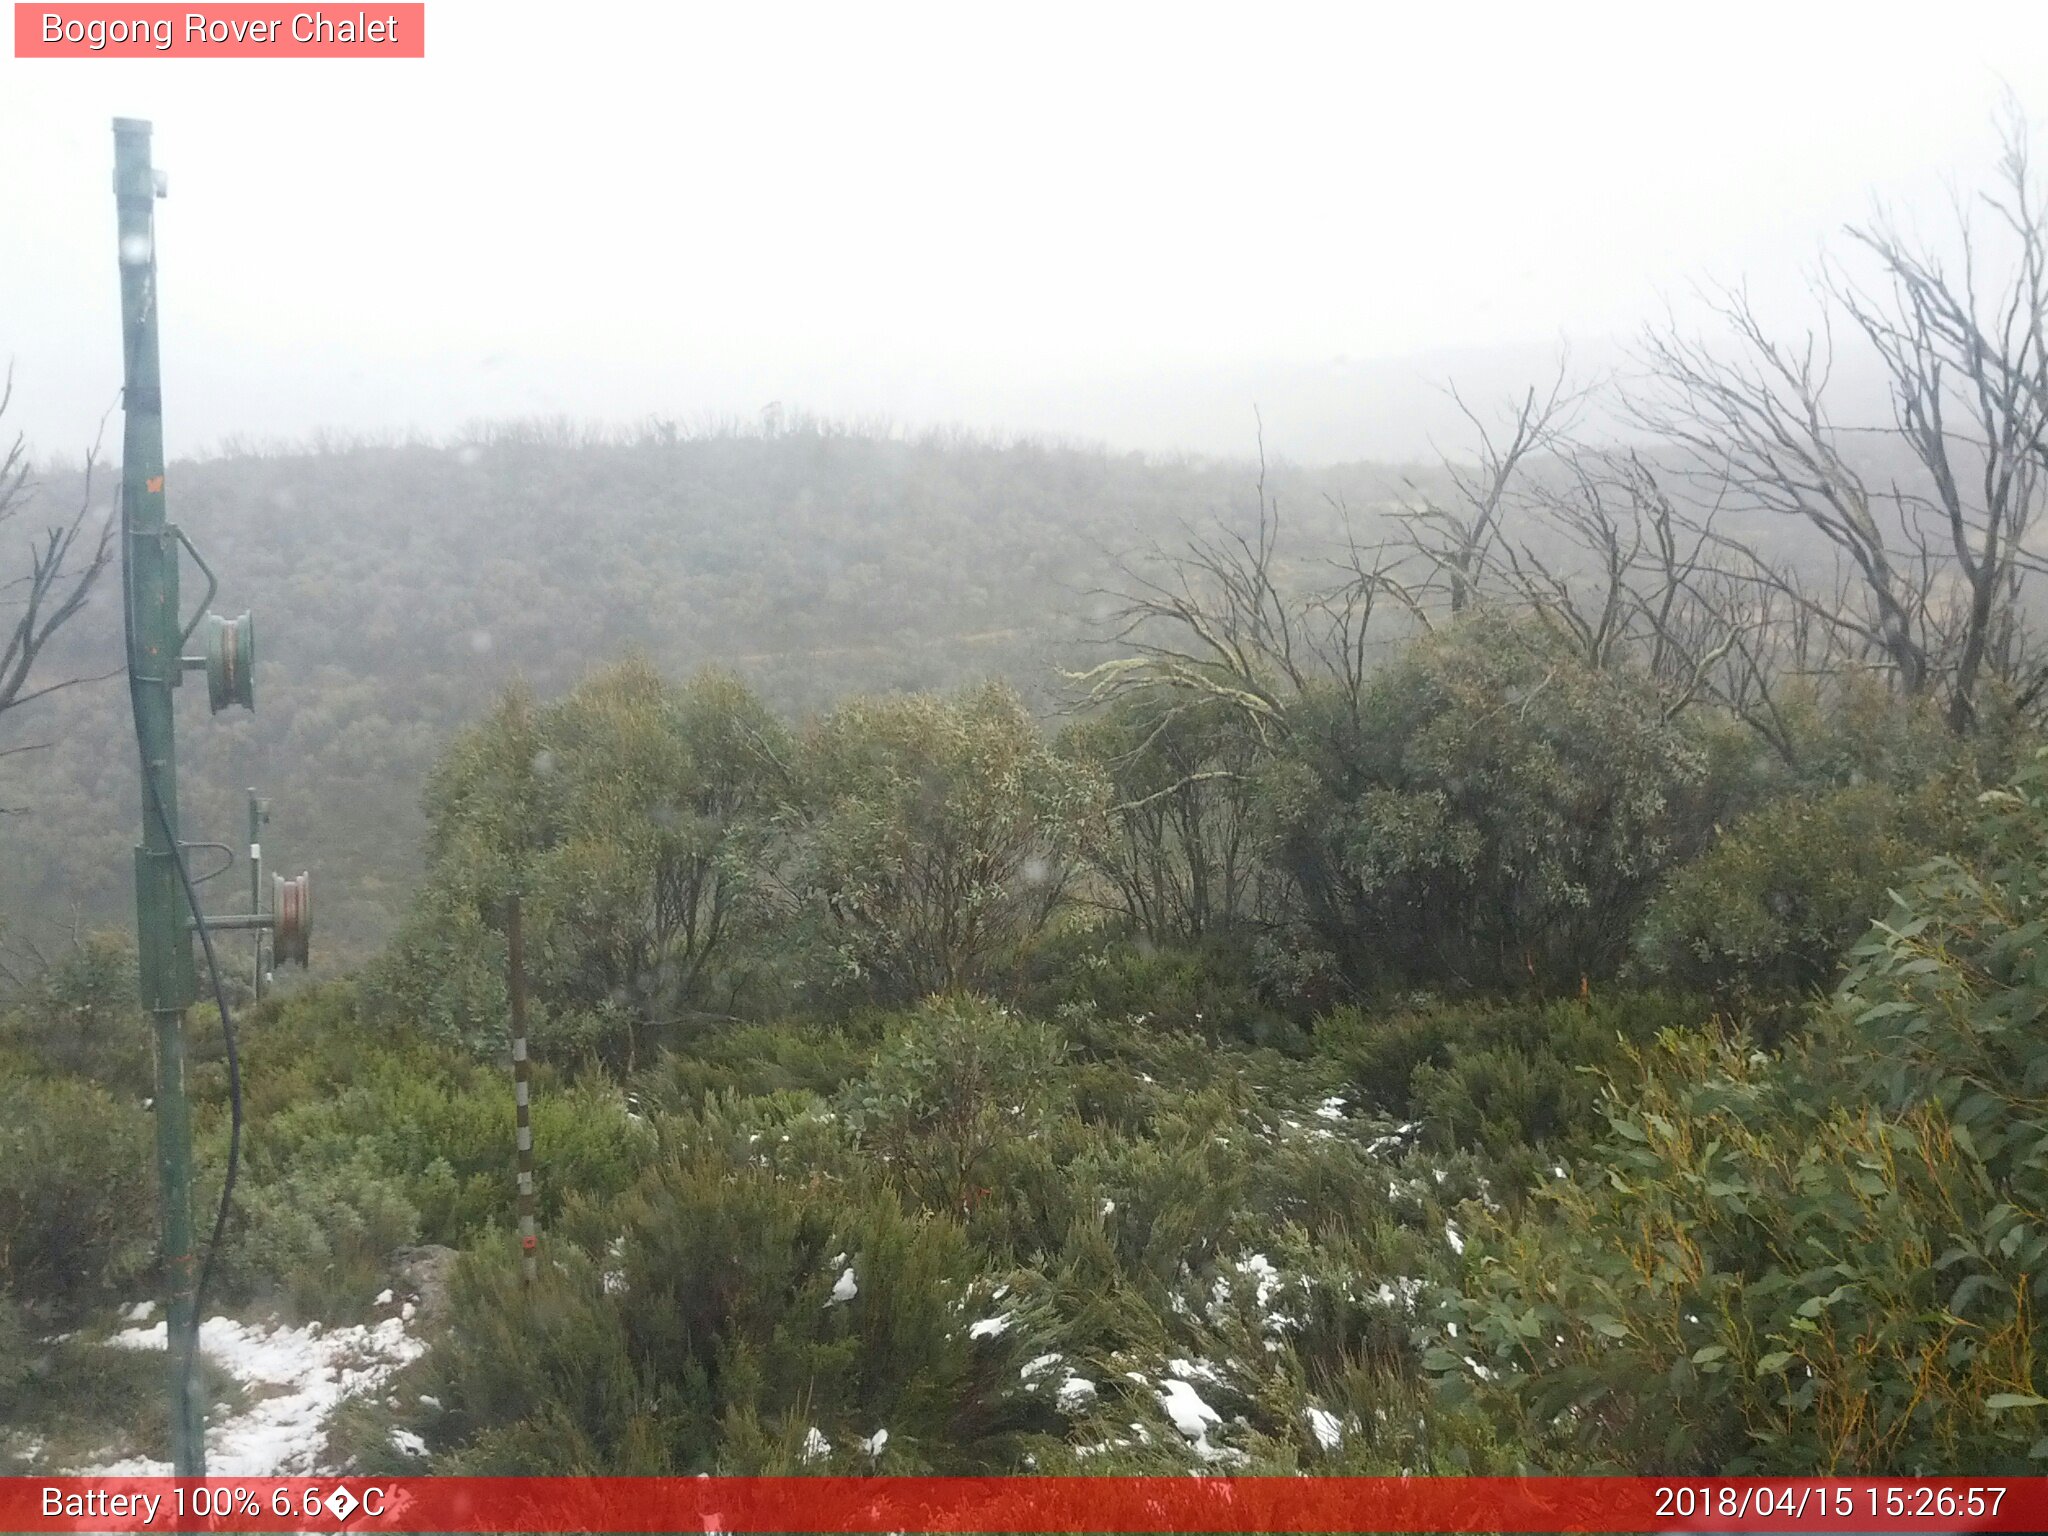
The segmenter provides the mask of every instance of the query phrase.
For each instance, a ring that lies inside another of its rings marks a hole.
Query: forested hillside
[[[821,425],[686,435],[659,426],[617,438],[546,424],[487,428],[452,446],[340,446],[230,455],[172,466],[171,511],[227,580],[216,607],[254,612],[259,646],[257,711],[206,718],[203,700],[187,700],[180,746],[191,835],[240,841],[246,786],[272,798],[271,857],[316,871],[323,960],[364,955],[390,928],[418,871],[420,784],[448,737],[514,675],[547,694],[629,651],[675,673],[714,663],[734,668],[780,709],[813,711],[851,692],[932,689],[1001,676],[1048,706],[1060,688],[1056,669],[1090,660],[1116,559],[1217,519],[1243,527],[1256,511],[1258,466],[1245,461],[1169,461],[1029,443],[1005,446],[956,435],[861,435]],[[56,695],[8,721],[9,745],[52,741],[50,750],[1,759],[0,919],[42,942],[72,924],[126,923],[135,825],[132,729],[118,682]],[[1274,470],[1269,489],[1318,550],[1332,539],[1341,503],[1364,515],[1403,487],[1401,470]],[[51,669],[98,673],[119,664],[118,592],[109,582],[51,655]],[[41,488],[51,504],[66,504],[76,481],[52,474]],[[204,589],[188,565],[187,604]]]

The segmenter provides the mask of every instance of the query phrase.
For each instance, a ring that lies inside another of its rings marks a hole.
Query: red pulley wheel
[[[308,963],[311,922],[310,907],[310,873],[304,872],[290,880],[274,875],[273,932],[273,956],[276,963],[295,962],[304,967]]]

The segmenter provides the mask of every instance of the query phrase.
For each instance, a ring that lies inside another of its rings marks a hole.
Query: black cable
[[[243,1114],[238,1045],[233,1022],[221,988],[220,972],[212,939],[184,853],[161,800],[143,741],[141,698],[134,669],[135,652],[132,591],[132,530],[124,486],[119,498],[122,547],[124,637],[126,641],[132,716],[136,732],[145,797],[168,846],[202,945],[220,1019],[228,1071],[231,1121],[227,1168],[210,1240],[194,1293],[189,1360],[196,1359],[198,1335],[206,1297],[221,1244],[238,1173]],[[182,666],[182,657],[173,656],[170,664]]]

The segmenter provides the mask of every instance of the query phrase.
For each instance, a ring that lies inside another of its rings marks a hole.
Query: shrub
[[[796,853],[790,879],[803,918],[824,947],[834,976],[877,1001],[899,1004],[954,990],[988,990],[1013,977],[1075,878],[1083,841],[1095,833],[1105,787],[1092,769],[1051,750],[1015,693],[992,684],[951,699],[928,695],[848,701],[804,735],[799,745],[799,799],[789,818]]]
[[[1650,975],[1739,1004],[1802,997],[1829,986],[1840,976],[1845,953],[1887,905],[1887,892],[1907,871],[1951,843],[1963,828],[1949,789],[1939,784],[1908,793],[1877,784],[1785,797],[1740,817],[1702,856],[1673,875],[1643,917],[1635,941],[1638,964]]]
[[[886,1470],[992,1470],[1015,1464],[1007,1441],[1017,1422],[1013,1351],[968,1338],[956,1316],[977,1269],[956,1225],[906,1214],[887,1193],[812,1190],[714,1151],[683,1156],[652,1171],[616,1214],[622,1233],[605,1265],[569,1252],[528,1291],[511,1267],[472,1259],[459,1271],[452,1330],[427,1361],[425,1385],[451,1409],[433,1432],[453,1453],[442,1465],[463,1471],[687,1473],[803,1470],[809,1430],[834,1447],[809,1470],[874,1468],[858,1442],[887,1427]]]
[[[1066,1049],[1057,1031],[976,999],[952,999],[931,1004],[892,1029],[866,1076],[849,1086],[842,1098],[843,1109],[865,1148],[882,1160],[911,1197],[930,1209],[966,1214],[988,1192],[987,1165],[999,1142],[1030,1136],[1050,1112],[1056,1091],[1053,1077]]]
[[[1026,996],[1049,1012],[1063,1006],[1084,1006],[1111,1020],[1128,1020],[1152,1028],[1191,1034],[1214,1044],[1229,1041],[1258,1045],[1298,1042],[1299,1031],[1261,996],[1252,976],[1253,960],[1243,947],[1219,943],[1172,947],[1087,933],[1075,935]]]
[[[11,1081],[0,1096],[0,1185],[0,1288],[19,1299],[74,1305],[104,1295],[141,1274],[149,1264],[155,1241],[154,1158],[149,1115],[138,1106],[119,1103],[103,1088],[75,1078]]]
[[[1624,956],[1631,927],[1656,879],[1687,852],[1695,827],[1690,801],[1706,785],[1707,756],[1686,725],[1668,720],[1652,685],[1624,669],[1591,670],[1547,633],[1484,611],[1419,641],[1353,693],[1334,687],[1309,688],[1290,708],[1287,742],[1265,771],[1261,797],[1277,862],[1297,890],[1306,927],[1360,991],[1416,983],[1471,988],[1525,985],[1572,986],[1610,972]]]
[[[301,1316],[333,1320],[362,1314],[380,1288],[390,1254],[419,1236],[420,1215],[396,1180],[380,1172],[369,1159],[303,1168],[274,1181],[255,1185],[239,1197],[238,1233],[224,1278],[239,1289]]]
[[[91,1078],[119,1094],[141,1098],[152,1092],[153,1063],[148,1032],[139,1025],[140,1009],[134,948],[125,940],[112,934],[94,934],[83,940],[37,976],[21,1003],[0,1024],[0,1037],[24,1050],[42,1071],[68,1073]]]
[[[357,1007],[350,988],[327,984],[267,1002],[243,1030],[244,1099],[249,1118],[227,1283],[311,1314],[332,1315],[360,1310],[381,1286],[373,1282],[392,1249],[418,1239],[460,1246],[494,1224],[510,1224],[516,1212],[514,1093],[509,1067],[487,1065],[410,1032],[390,1031]],[[574,1082],[543,1065],[533,1075],[532,1111],[541,1219],[556,1220],[572,1192],[603,1202],[626,1192],[656,1155],[655,1130],[630,1112],[625,1094],[600,1076]],[[225,1086],[217,1070],[194,1074],[194,1096],[207,1110],[202,1166],[217,1180],[225,1141]],[[218,1196],[216,1181],[201,1191],[201,1210]]]
[[[383,1011],[475,1049],[492,1050],[503,1040],[504,907],[514,889],[522,893],[535,1048],[568,1057],[588,1052],[631,1071],[676,1018],[712,1006],[727,1012],[749,969],[744,943],[764,917],[765,852],[788,758],[779,724],[737,679],[709,671],[673,686],[641,662],[627,661],[595,673],[558,701],[539,706],[516,688],[446,752],[427,785],[428,878],[398,945],[379,969],[376,994]]]
[[[634,1091],[652,1107],[673,1111],[698,1107],[718,1092],[761,1095],[804,1090],[828,1098],[867,1068],[878,1032],[855,1023],[817,1024],[792,1021],[769,1025],[743,1025],[698,1032],[634,1079]]]
[[[325,1169],[354,1168],[389,1180],[419,1221],[421,1237],[457,1245],[491,1222],[509,1220],[514,1211],[514,1109],[510,1075],[480,1070],[451,1077],[424,1076],[409,1058],[384,1056],[358,1081],[274,1113],[251,1130],[247,1163],[251,1191]],[[601,1083],[567,1085],[548,1073],[534,1080],[531,1112],[542,1216],[552,1218],[568,1190],[598,1199],[624,1192],[654,1156],[652,1128],[630,1117],[620,1092]]]
[[[2048,763],[2036,762],[2011,789],[1988,797],[1978,860],[1937,859],[1903,888],[1897,907],[1861,946],[1837,997],[1779,1062],[1734,1042],[1668,1035],[1606,1106],[1612,1129],[1599,1175],[1547,1195],[1545,1216],[1477,1239],[1457,1347],[1431,1354],[1450,1391],[1494,1400],[1502,1412],[1567,1438],[1575,1451],[1630,1470],[1899,1474],[2031,1471],[2048,1452],[2040,1420],[2048,1383],[2035,1374],[2047,1340],[2036,1317],[2048,1247],[2048,1118],[2039,1098],[2048,1081],[2048,951],[2037,915],[2048,900]],[[1473,1381],[1461,1357],[1472,1349],[1489,1374]]]
[[[1342,1009],[1317,1022],[1316,1050],[1339,1065],[1359,1100],[1404,1120],[1419,1121],[1421,1142],[1442,1152],[1468,1148],[1499,1163],[1511,1187],[1554,1162],[1529,1155],[1534,1150],[1580,1146],[1601,1128],[1599,1073],[1624,1064],[1628,1044],[1647,1042],[1661,1029],[1698,1027],[1710,1017],[1705,1001],[1678,994],[1614,990],[1572,1000],[1440,1005],[1382,1018],[1360,1009]]]

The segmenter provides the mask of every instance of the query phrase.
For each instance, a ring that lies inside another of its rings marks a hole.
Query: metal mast
[[[142,1002],[153,1018],[157,1077],[155,1112],[162,1237],[168,1289],[167,1327],[171,1377],[171,1443],[176,1476],[204,1476],[203,1411],[193,1360],[197,1270],[192,1217],[192,1135],[185,1085],[184,1012],[198,994],[179,863],[173,693],[183,669],[178,593],[178,535],[166,522],[153,203],[164,187],[152,164],[149,122],[116,119],[116,181],[124,358],[124,444],[121,488],[126,528],[124,555],[130,683],[142,760],[142,840],[135,857],[139,968]]]

